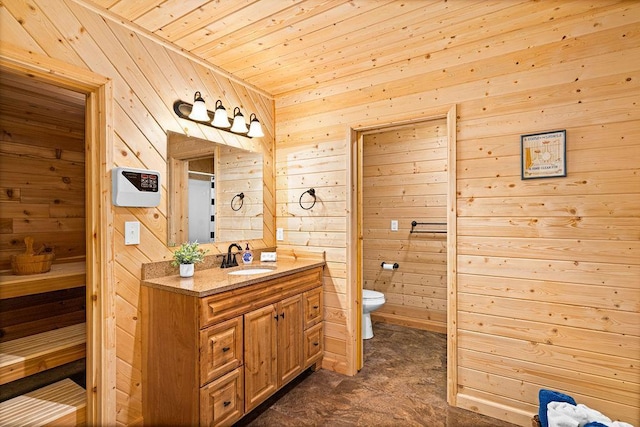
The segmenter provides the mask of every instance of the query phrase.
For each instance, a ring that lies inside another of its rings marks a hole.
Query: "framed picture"
[[[533,134],[521,135],[521,179],[527,179],[557,177],[563,177],[567,175],[566,166],[566,130],[555,131]]]

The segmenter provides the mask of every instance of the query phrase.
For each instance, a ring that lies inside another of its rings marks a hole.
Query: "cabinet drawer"
[[[232,425],[236,421],[241,418],[244,413],[243,394],[243,369],[238,368],[204,387],[200,389],[200,426]]]
[[[311,269],[271,279],[258,283],[226,292],[202,298],[200,302],[200,323],[202,327],[238,316],[260,307],[275,303],[286,298],[320,286],[322,285],[322,267],[316,267]]]
[[[243,361],[243,326],[242,317],[238,317],[212,326],[205,329],[200,332],[200,384],[201,386],[230,371],[242,365]]]
[[[323,305],[322,302],[322,288],[320,287],[303,293],[304,318],[304,328],[306,329],[316,324],[322,320]]]
[[[304,364],[305,368],[319,361],[323,355],[323,323],[319,323],[304,332]]]

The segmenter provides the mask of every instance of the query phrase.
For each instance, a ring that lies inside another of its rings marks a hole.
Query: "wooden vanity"
[[[309,367],[318,368],[323,355],[322,302],[322,278],[324,261],[298,260],[280,260],[271,272],[252,275],[231,275],[227,273],[244,268],[200,270],[192,278],[164,277],[143,280],[143,408],[145,425],[231,425]]]

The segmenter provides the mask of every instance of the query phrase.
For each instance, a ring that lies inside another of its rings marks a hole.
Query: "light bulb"
[[[223,106],[221,100],[217,100],[215,106],[214,117],[212,121],[212,125],[219,128],[230,128],[231,124],[227,115],[226,110]]]
[[[253,112],[250,116],[250,121],[249,130],[247,136],[252,137],[263,137],[264,135],[261,125],[256,116]]]
[[[205,103],[199,91],[196,91],[194,97],[194,102],[190,113],[188,117],[192,120],[199,121],[208,121],[211,119],[208,115]]]
[[[230,130],[235,133],[247,134],[248,130],[244,117],[241,113],[239,107],[236,107],[234,110],[233,124]]]

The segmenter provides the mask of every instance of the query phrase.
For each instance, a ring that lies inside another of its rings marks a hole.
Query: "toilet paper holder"
[[[394,269],[393,270],[400,268],[398,263],[393,263],[382,262],[381,265],[382,268],[388,270]]]

